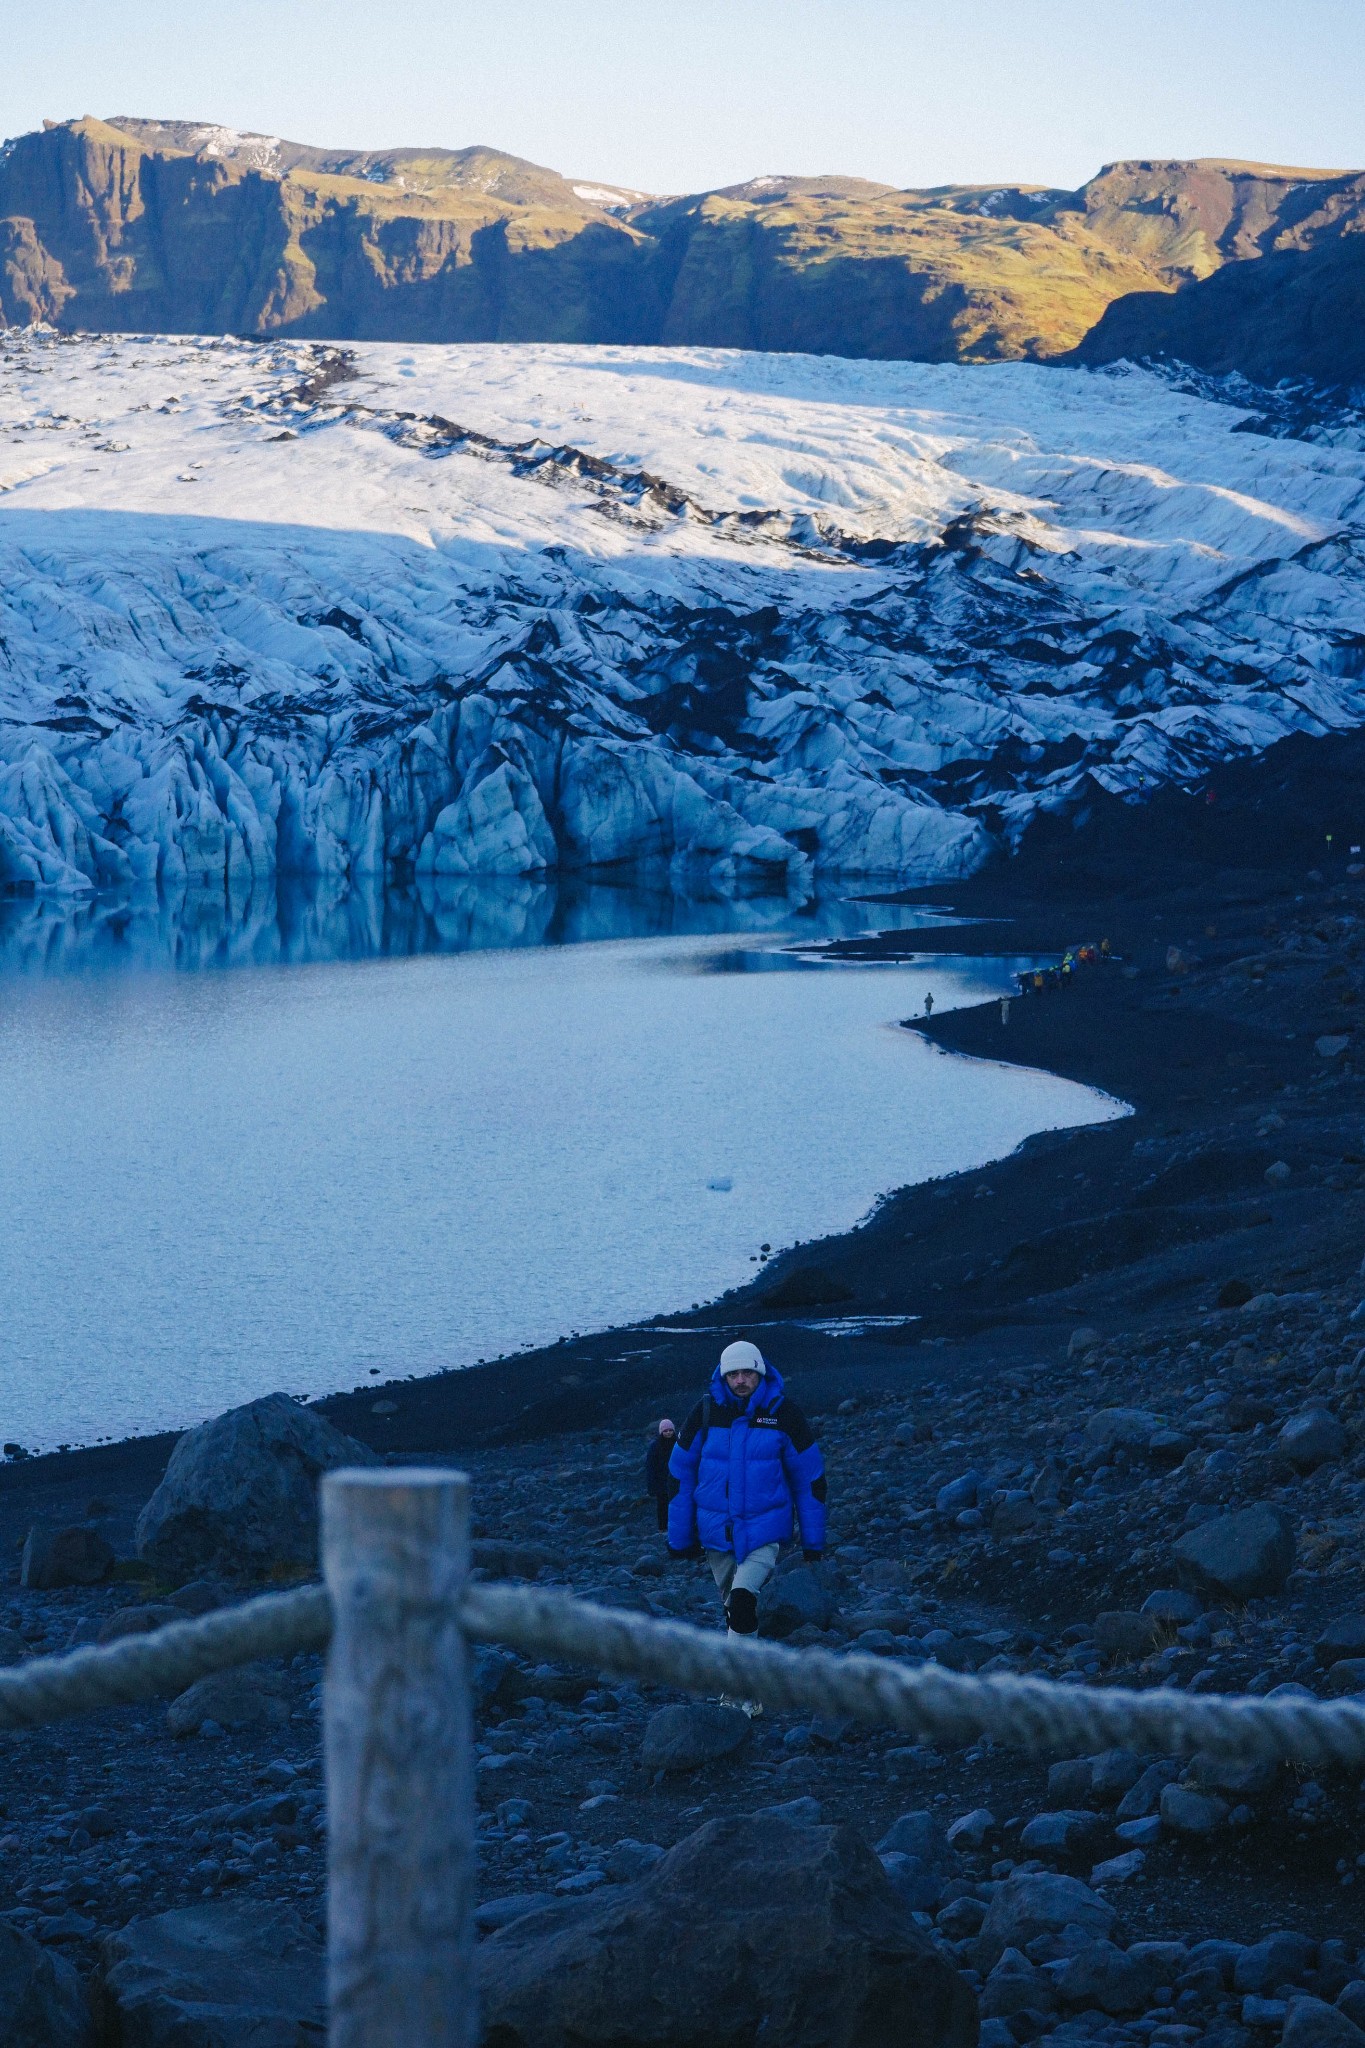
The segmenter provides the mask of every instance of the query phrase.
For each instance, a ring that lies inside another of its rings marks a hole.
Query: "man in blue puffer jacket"
[[[725,1347],[706,1395],[687,1418],[668,1462],[672,1492],[668,1518],[669,1553],[683,1558],[702,1546],[724,1603],[729,1632],[752,1636],[758,1625],[758,1593],[774,1571],[781,1546],[799,1535],[806,1560],[815,1562],[824,1550],[826,1485],[822,1455],[806,1417],[786,1395],[782,1379],[752,1343],[740,1340]]]

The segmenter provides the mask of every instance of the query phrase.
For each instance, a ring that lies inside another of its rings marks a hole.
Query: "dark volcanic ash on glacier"
[[[0,338],[0,882],[66,890],[129,882],[231,883],[272,873],[526,875],[631,863],[781,883],[818,871],[931,879],[970,871],[1039,811],[1081,803],[1091,782],[1130,798],[1282,737],[1365,722],[1364,455],[1357,446],[1257,433],[1253,413],[1137,369],[1098,373],[585,347],[355,347],[11,332]]]

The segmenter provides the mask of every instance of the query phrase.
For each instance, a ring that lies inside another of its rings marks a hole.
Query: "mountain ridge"
[[[765,176],[695,194],[653,195],[562,174],[489,147],[331,150],[216,125],[122,115],[49,124],[0,148],[0,322],[77,331],[216,333],[341,340],[582,342],[724,347],[927,361],[1082,360],[1118,333],[1126,354],[1160,354],[1171,301],[1220,273],[1278,257],[1314,257],[1303,289],[1334,266],[1326,251],[1365,229],[1365,174],[1216,160],[1135,159],[1107,165],[1076,192],[1030,185],[947,185],[916,192],[842,174]]]

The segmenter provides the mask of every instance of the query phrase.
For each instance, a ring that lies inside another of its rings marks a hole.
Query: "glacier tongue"
[[[1225,403],[1145,372],[950,367],[620,348],[356,347],[10,332],[0,336],[0,883],[58,891],[156,882],[233,888],[267,876],[535,876],[633,863],[671,863],[677,875],[776,881],[822,871],[931,879],[969,871],[1043,809],[1075,804],[1093,783],[1124,797],[1203,774],[1218,757],[1365,720],[1361,446],[1258,432],[1250,397]]]

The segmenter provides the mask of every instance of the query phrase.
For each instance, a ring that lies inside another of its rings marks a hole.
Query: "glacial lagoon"
[[[888,1189],[1001,1157],[1034,1130],[1108,1120],[1124,1105],[1051,1075],[944,1055],[898,1025],[906,1017],[1006,991],[1018,959],[939,957],[904,965],[852,966],[821,959],[821,939],[923,921],[923,913],[835,894],[823,899],[681,897],[663,888],[469,883],[440,892],[271,892],[261,903],[97,901],[74,910],[33,900],[0,906],[0,1156],[6,1193],[0,1230],[0,1434],[33,1450],[177,1426],[276,1388],[306,1397],[364,1381],[463,1366],[570,1333],[683,1309],[753,1275],[755,1254],[852,1225]]]

